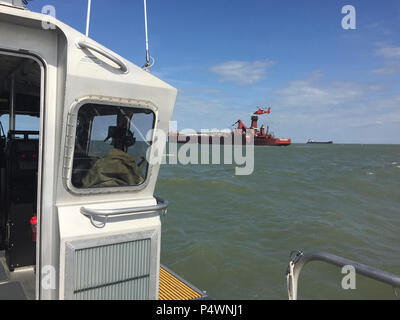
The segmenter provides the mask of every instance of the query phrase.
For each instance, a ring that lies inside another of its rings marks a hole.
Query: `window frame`
[[[75,100],[68,113],[65,136],[65,146],[63,172],[63,178],[64,186],[68,192],[77,195],[90,195],[109,194],[125,192],[137,192],[145,189],[148,185],[152,175],[153,170],[151,149],[153,146],[156,138],[155,133],[157,129],[158,117],[158,109],[152,102],[143,100],[117,98],[97,96],[91,96]],[[122,107],[146,109],[152,111],[154,116],[153,123],[153,131],[151,139],[152,143],[150,147],[150,157],[148,164],[147,174],[144,182],[139,185],[135,186],[107,187],[97,188],[77,188],[72,183],[73,163],[75,151],[76,132],[79,109],[86,104],[91,104],[104,105],[114,107]]]

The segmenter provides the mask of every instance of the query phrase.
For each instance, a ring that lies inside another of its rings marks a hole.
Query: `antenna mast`
[[[151,64],[150,65],[150,61],[149,48],[148,34],[147,15],[147,5],[146,0],[144,0],[144,9],[145,27],[145,38],[146,44],[145,42],[146,56],[146,62],[144,66],[142,67],[147,71],[149,71],[150,67],[155,63]]]
[[[87,18],[86,27],[86,35],[88,38],[89,34],[90,18],[91,8],[91,0],[88,0]]]

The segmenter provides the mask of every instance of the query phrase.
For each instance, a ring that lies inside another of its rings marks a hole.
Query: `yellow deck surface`
[[[190,300],[202,298],[200,294],[191,288],[179,279],[164,269],[164,268],[160,267],[159,293],[159,300]]]

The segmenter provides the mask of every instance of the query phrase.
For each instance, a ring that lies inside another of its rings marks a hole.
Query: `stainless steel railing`
[[[380,282],[382,282],[392,286],[397,298],[398,296],[396,288],[400,288],[400,276],[394,275],[389,273],[354,261],[331,254],[323,252],[318,252],[304,253],[301,251],[293,251],[291,254],[291,259],[286,274],[287,285],[289,300],[297,300],[298,284],[298,278],[303,267],[308,263],[312,261],[321,261],[342,268],[349,265],[353,267],[357,273]]]
[[[155,197],[157,201],[157,205],[150,206],[144,207],[122,208],[112,209],[92,209],[81,207],[80,212],[84,215],[90,218],[92,224],[97,228],[104,228],[110,216],[116,216],[128,214],[142,213],[140,214],[159,212],[163,215],[167,214],[168,201],[156,196]],[[98,223],[93,220],[97,218],[104,220]]]
[[[119,69],[122,73],[127,73],[128,71],[128,67],[123,61],[112,54],[101,48],[95,45],[90,43],[83,40],[79,40],[77,44],[77,47],[81,49],[87,49],[92,50],[102,55],[113,62],[117,65],[118,65]]]

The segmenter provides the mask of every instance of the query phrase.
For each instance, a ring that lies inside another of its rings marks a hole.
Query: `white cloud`
[[[359,143],[399,143],[398,136],[393,134],[400,129],[400,94],[393,92],[393,87],[378,83],[353,81],[326,81],[320,72],[315,72],[301,80],[290,81],[286,87],[275,91],[275,96],[272,109],[276,115],[273,127],[284,135],[292,138],[296,141],[306,141],[310,138]],[[374,132],[374,134],[367,134],[367,132]]]
[[[286,106],[317,107],[330,106],[340,106],[362,100],[368,93],[369,95],[382,89],[382,85],[371,83],[349,82],[336,82],[323,83],[321,79],[322,76],[320,72],[314,72],[307,78],[303,80],[297,80],[289,82],[287,87],[277,91],[280,103]]]
[[[385,58],[394,58],[399,57],[400,59],[400,47],[395,47],[391,46],[393,47],[383,47],[381,48],[376,50],[375,53],[376,55],[381,56]]]
[[[229,126],[239,119],[248,120],[248,110],[240,110],[233,108],[231,104],[228,103],[223,99],[216,97],[209,96],[202,97],[183,93],[178,95],[173,117],[173,120],[178,121],[178,130],[190,128],[195,130],[220,128],[221,129],[226,129],[231,127]]]
[[[383,46],[375,51],[375,55],[383,58],[384,60],[384,65],[380,68],[372,70],[374,74],[383,76],[400,74],[400,47],[390,46]]]
[[[380,68],[372,70],[373,73],[377,75],[385,76],[388,75],[393,75],[400,74],[400,62],[392,61],[388,62],[386,62],[384,66]]]
[[[266,77],[267,69],[275,62],[268,60],[262,61],[256,61],[252,62],[244,61],[230,61],[219,64],[214,66],[210,68],[210,71],[218,75],[222,81],[228,81],[237,83],[243,85],[249,85],[258,82],[262,80]]]

